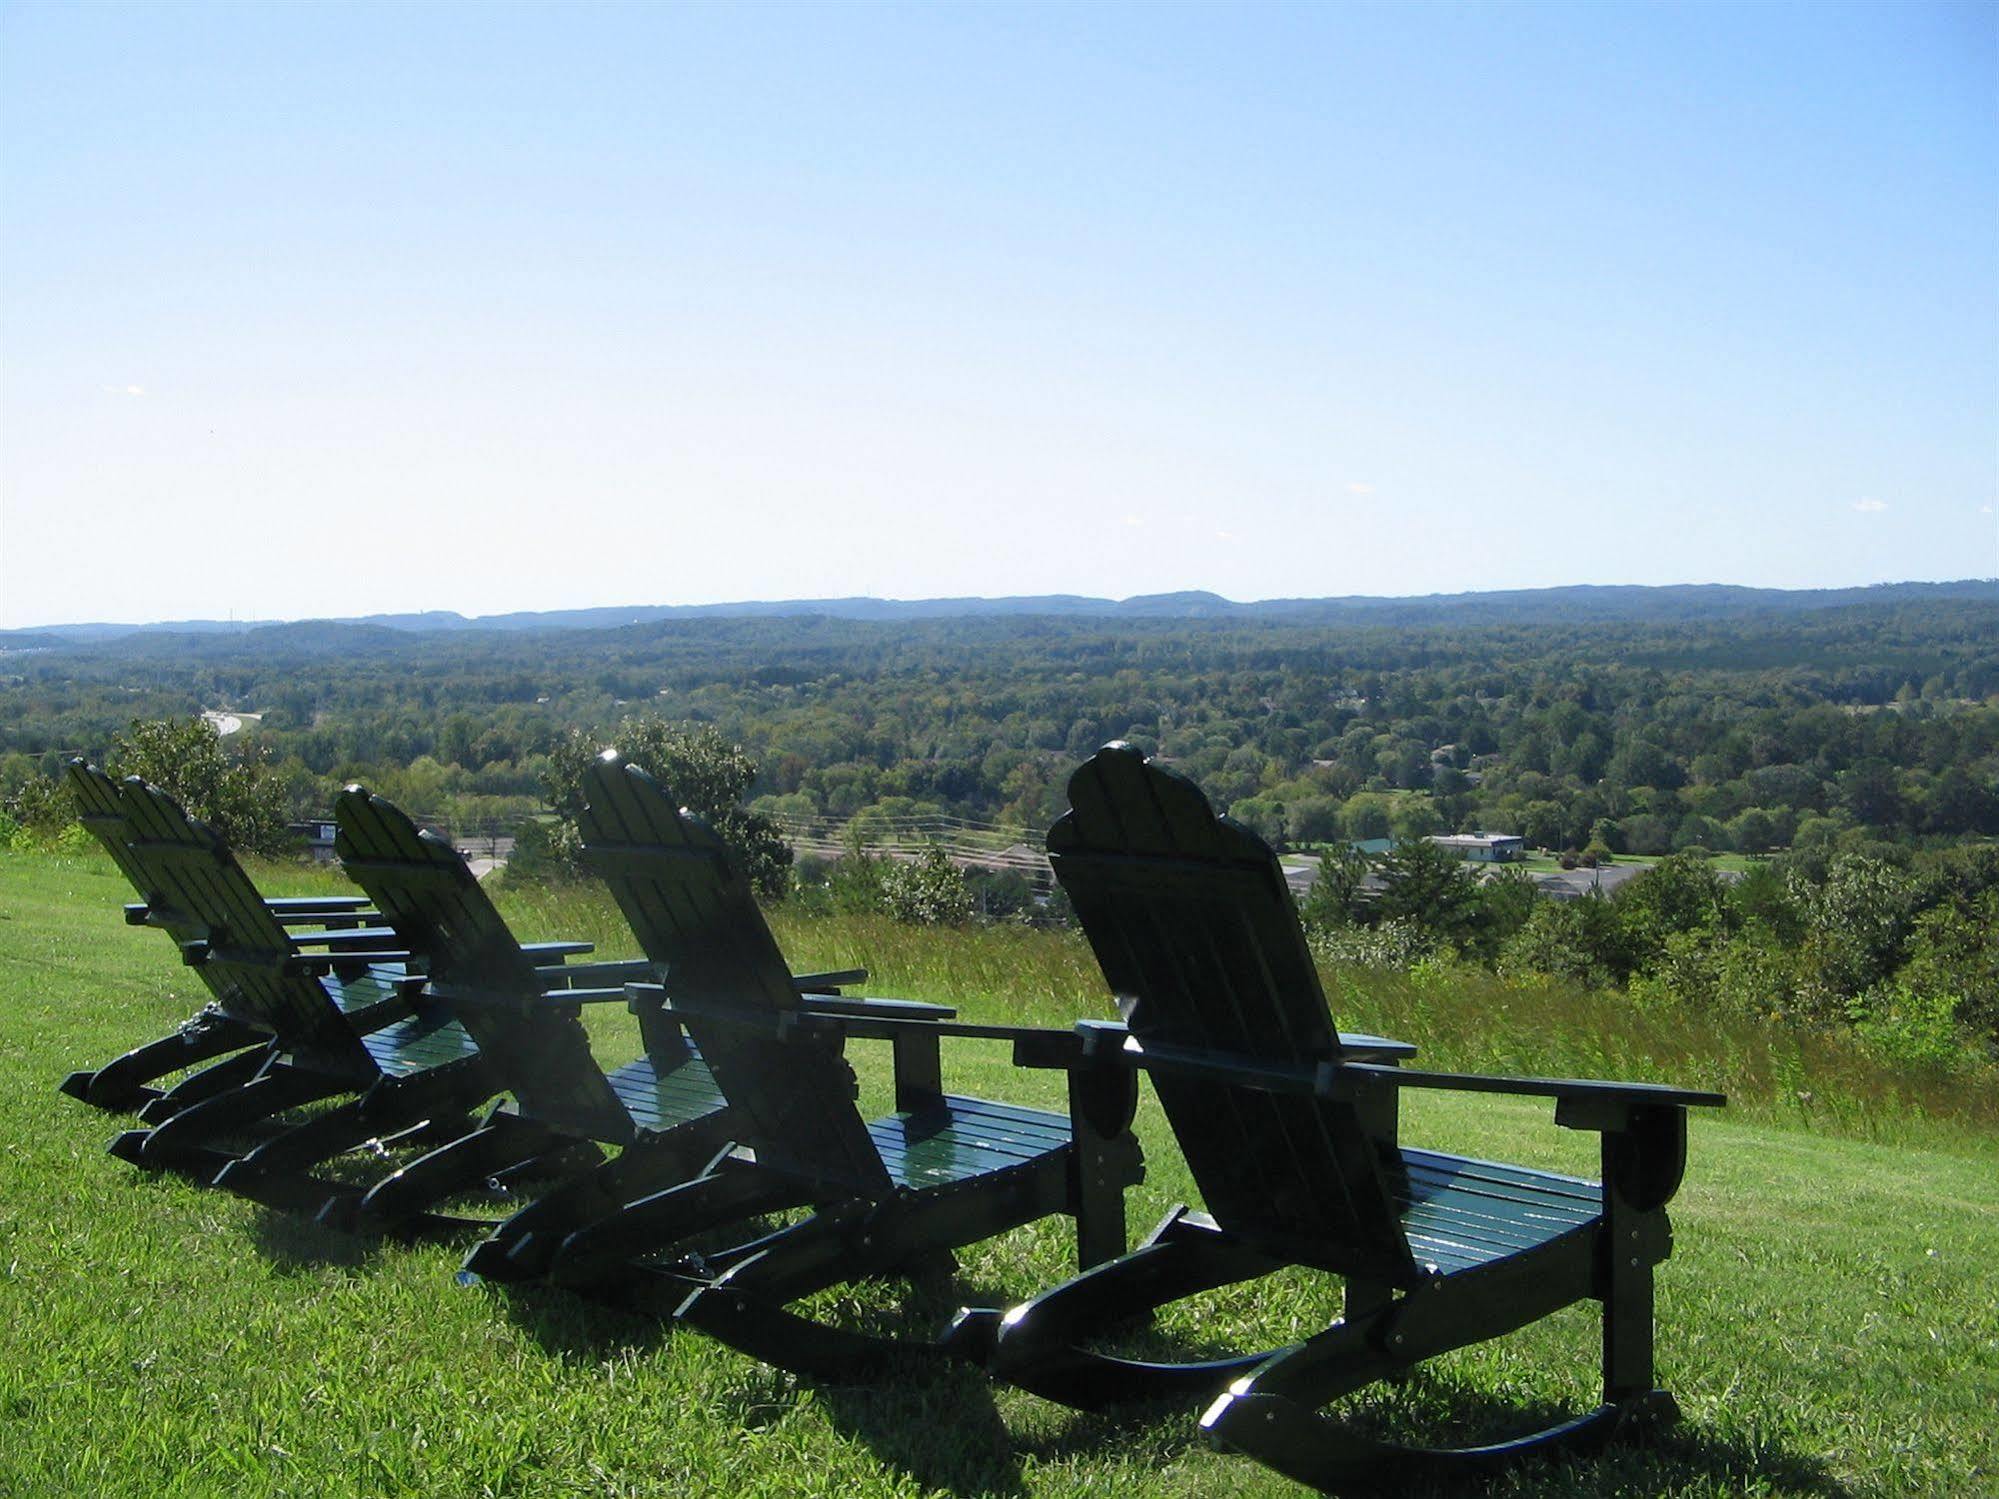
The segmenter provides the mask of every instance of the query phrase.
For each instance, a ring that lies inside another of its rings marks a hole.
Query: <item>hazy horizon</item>
[[[3,631],[22,632],[107,627],[141,630],[176,625],[270,625],[355,622],[375,618],[407,618],[427,615],[454,616],[475,624],[484,619],[626,610],[792,609],[806,604],[856,602],[909,606],[955,603],[992,603],[1049,599],[1083,599],[1095,603],[1123,604],[1146,599],[1209,595],[1236,607],[1349,600],[1373,603],[1415,603],[1462,598],[1495,598],[1590,589],[1683,590],[1717,588],[1786,594],[1847,592],[1908,587],[1959,587],[1989,585],[1999,594],[1999,577],[1961,577],[1933,579],[1888,579],[1861,584],[1782,588],[1709,581],[1650,584],[1565,583],[1505,589],[1436,590],[1402,594],[1287,595],[1239,600],[1202,588],[1170,589],[1124,596],[1016,592],[984,595],[919,595],[907,596],[828,594],[789,598],[725,599],[679,602],[625,600],[552,609],[487,609],[474,613],[449,609],[383,609],[354,614],[307,614],[243,617],[192,615],[143,619],[73,618],[0,626]]]

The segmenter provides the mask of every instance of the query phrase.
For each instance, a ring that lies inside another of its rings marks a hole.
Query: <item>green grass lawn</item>
[[[1085,1418],[955,1369],[859,1389],[803,1385],[664,1325],[654,1309],[457,1285],[451,1245],[357,1243],[214,1192],[140,1175],[100,1149],[123,1122],[54,1093],[62,1074],[164,1032],[198,1003],[198,986],[159,934],[121,925],[124,890],[107,861],[0,854],[0,1494],[185,1495],[1285,1494],[1290,1484],[1201,1443],[1190,1412]],[[1526,989],[1341,976],[1333,986],[1345,1022],[1408,1033],[1435,1063],[1563,1070],[1592,1058],[1637,1073],[1735,1085],[1747,1106],[1695,1121],[1691,1170],[1675,1209],[1676,1254],[1660,1271],[1660,1372],[1688,1419],[1657,1448],[1508,1474],[1483,1491],[1504,1494],[1959,1494],[1999,1492],[1999,1137],[1988,1100],[1952,1100],[1946,1080],[1897,1078],[1851,1053],[1739,1029],[1710,1031]],[[796,966],[871,965],[880,991],[949,999],[973,1017],[1063,1023],[1107,1006],[1077,939],[1039,932],[945,933],[789,918],[779,924]],[[1356,1402],[1359,1417],[1404,1434],[1499,1432],[1508,1420],[1593,1404],[1596,1316],[1575,1308],[1524,1334],[1446,1359]],[[1067,1270],[1073,1255],[1052,1223],[967,1253],[958,1282],[901,1311],[901,1287],[868,1287],[825,1298],[851,1314],[925,1329],[958,1301],[1026,1292]],[[1591,1139],[1555,1129],[1543,1105],[1437,1095],[1408,1108],[1405,1139],[1587,1172]],[[1161,1340],[1281,1343],[1338,1312],[1337,1289],[1293,1274],[1165,1320]],[[600,897],[508,894],[502,902],[524,936],[593,935],[613,957],[633,950]],[[951,1042],[946,1067],[961,1090],[1056,1104],[1059,1081],[1010,1069],[1003,1049]],[[1150,1177],[1131,1203],[1136,1228],[1191,1190],[1158,1113],[1140,1113]],[[599,1021],[606,1061],[631,1053],[628,1020]],[[324,877],[289,870],[266,881],[273,894],[329,887]],[[864,1092],[879,1102],[887,1070],[861,1052]]]

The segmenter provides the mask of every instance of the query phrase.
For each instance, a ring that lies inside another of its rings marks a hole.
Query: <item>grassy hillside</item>
[[[648,1307],[603,1308],[545,1291],[508,1294],[455,1284],[452,1246],[358,1244],[212,1192],[144,1177],[100,1151],[121,1123],[53,1093],[60,1076],[162,1032],[194,1007],[197,987],[157,933],[123,927],[116,908],[128,895],[104,861],[0,854],[0,1495],[538,1494],[1282,1494],[1285,1482],[1203,1447],[1189,1412],[1116,1421],[1080,1417],[958,1371],[860,1390],[803,1386],[689,1336],[671,1335]],[[1670,1077],[1731,1087],[1747,1106],[1695,1123],[1691,1174],[1675,1209],[1677,1253],[1660,1275],[1661,1373],[1689,1418],[1660,1448],[1502,1478],[1498,1494],[1955,1494],[1999,1490],[1999,1277],[1999,1135],[1991,1102],[1945,1080],[1898,1074],[1850,1048],[1761,1028],[1701,1026],[1559,991],[1424,974],[1335,981],[1342,1022],[1410,1036],[1433,1063]],[[951,999],[972,1016],[1066,1022],[1107,1008],[1088,955],[1076,939],[1029,932],[930,933],[873,924],[783,921],[781,935],[798,966],[870,965],[878,992]],[[1365,1417],[1402,1433],[1465,1435],[1594,1400],[1594,1314],[1577,1309],[1501,1344],[1455,1356],[1361,1402]],[[1439,1096],[1409,1109],[1406,1137],[1425,1144],[1586,1171],[1589,1140],[1554,1129],[1542,1105]],[[1065,1271],[1072,1252],[1057,1228],[1042,1225],[967,1255],[957,1285],[903,1314],[892,1286],[829,1296],[858,1315],[925,1326],[958,1301],[1024,1292]],[[1298,1275],[1163,1323],[1165,1341],[1283,1341],[1337,1314],[1338,1292]],[[595,936],[611,956],[632,950],[598,897],[509,893],[503,902],[525,936]],[[1054,1104],[1059,1083],[1010,1070],[1002,1050],[965,1043],[946,1055],[962,1089]],[[1136,1228],[1191,1190],[1159,1115],[1148,1105],[1140,1117],[1150,1176],[1131,1204]],[[630,1053],[634,1038],[616,1016],[601,1022],[606,1061]],[[879,1102],[886,1067],[861,1053],[864,1089]],[[272,891],[311,889],[312,876],[287,869]]]

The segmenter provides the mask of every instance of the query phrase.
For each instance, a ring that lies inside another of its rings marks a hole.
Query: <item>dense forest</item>
[[[1815,600],[1734,590],[1575,590],[1537,596],[1256,608],[1193,597],[1116,610],[998,608],[871,618],[869,609],[662,618],[606,629],[587,618],[489,627],[411,620],[0,638],[0,842],[81,836],[50,776],[74,753],[169,784],[248,848],[284,840],[283,819],[321,813],[339,784],[357,778],[455,832],[508,827],[520,835],[509,880],[580,870],[572,828],[582,765],[614,739],[724,827],[767,895],[929,922],[1059,917],[1012,869],[965,877],[933,846],[916,860],[791,858],[790,829],[831,826],[848,849],[924,816],[1031,838],[1063,809],[1067,774],[1100,743],[1120,737],[1162,754],[1275,843],[1324,851],[1302,914],[1315,949],[1332,965],[1456,964],[1628,993],[1635,1001],[1849,1030],[1904,1061],[1988,1068],[1999,1038],[1999,586],[1907,586]],[[1519,870],[1477,879],[1420,834],[1477,827],[1583,859],[1668,856],[1608,897],[1548,901]],[[193,716],[204,711],[240,721],[225,742]],[[1396,846],[1370,862],[1351,845],[1384,836]]]
[[[322,812],[338,784],[360,778],[453,827],[502,827],[546,801],[550,757],[573,730],[602,739],[638,710],[715,728],[755,760],[754,806],[782,821],[946,815],[1032,831],[1059,813],[1068,769],[1105,739],[1124,738],[1166,755],[1237,816],[1290,846],[1474,828],[1522,834],[1535,847],[1651,855],[1692,847],[1753,853],[1843,840],[1909,845],[1999,834],[1999,584],[1914,585],[1813,596],[1734,589],[1583,589],[1431,600],[1299,601],[1245,607],[1195,594],[1095,608],[1092,600],[975,602],[962,608],[851,604],[825,612],[679,613],[607,629],[592,614],[479,626],[456,617],[127,632],[16,632],[0,637],[0,796],[78,753],[101,759],[130,722],[225,709],[246,716],[240,742],[280,774],[297,817]]]

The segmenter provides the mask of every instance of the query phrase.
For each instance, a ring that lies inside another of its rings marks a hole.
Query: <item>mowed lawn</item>
[[[140,1174],[101,1149],[124,1123],[55,1093],[61,1076],[166,1031],[202,994],[160,933],[124,927],[117,908],[130,896],[106,860],[0,854],[0,1494],[181,1495],[1288,1494],[1291,1484],[1203,1444],[1190,1411],[1087,1418],[992,1385],[974,1370],[928,1368],[866,1389],[803,1385],[666,1325],[653,1305],[597,1306],[557,1292],[501,1292],[455,1282],[461,1246],[358,1243],[220,1194]],[[1677,1253],[1660,1271],[1660,1373],[1688,1418],[1656,1447],[1505,1475],[1479,1492],[1574,1494],[1999,1494],[1999,1139],[1900,1120],[1893,1143],[1818,1135],[1740,1116],[1696,1118],[1689,1178],[1674,1208]],[[1516,1337],[1444,1360],[1355,1402],[1357,1418],[1403,1436],[1478,1437],[1595,1403],[1595,1315],[1580,1307]],[[1065,1233],[1046,1223],[966,1254],[954,1285],[870,1287],[823,1297],[826,1310],[925,1331],[958,1303],[1032,1291],[1073,1264]],[[1442,1148],[1591,1172],[1591,1139],[1555,1129],[1546,1105],[1428,1096],[1406,1110],[1405,1139]],[[1337,1314],[1338,1290],[1296,1273],[1166,1319],[1146,1337],[1157,1348],[1280,1343]],[[1072,939],[1023,933],[1017,943],[1061,944],[1053,969],[1076,975],[1075,990],[1010,997],[1003,975],[976,993],[950,972],[951,936],[922,934],[940,952],[936,985],[973,1018],[1063,1020],[1107,1009]],[[1060,1081],[1011,1069],[1004,1048],[951,1043],[946,1072],[958,1090],[1056,1104]],[[1168,1133],[1149,1103],[1139,1118],[1150,1178],[1131,1198],[1134,1232],[1192,1191]],[[799,967],[852,962],[838,930],[787,920],[784,934]],[[630,1055],[628,1021],[600,1020],[606,1061]],[[570,935],[536,926],[547,906],[506,901],[526,937]],[[886,1067],[857,1045],[865,1094],[881,1100]],[[925,993],[921,958],[876,992]],[[330,887],[302,871],[272,893]]]

